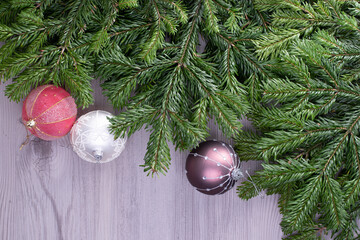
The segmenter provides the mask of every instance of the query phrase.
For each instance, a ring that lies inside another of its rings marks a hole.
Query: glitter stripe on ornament
[[[40,138],[44,140],[51,140],[55,138],[59,138],[63,136],[56,136],[46,133],[41,130],[36,126],[34,129],[35,129],[35,131]]]
[[[53,105],[47,109],[39,115],[32,119],[35,120],[39,118],[52,109],[62,102],[69,98],[73,98],[71,96],[67,96],[69,97],[64,98],[57,102]]]
[[[72,118],[76,118],[77,115],[73,115],[73,116],[62,119],[57,121],[51,122],[38,122],[38,124],[40,124],[44,125],[57,123],[68,120]]]
[[[31,114],[27,116],[31,116],[32,115],[35,104],[38,99],[38,98],[43,91],[48,88],[52,86],[53,85],[47,85],[45,86],[44,87],[44,88],[40,90],[38,94],[37,94],[33,103],[31,107],[30,113]]]

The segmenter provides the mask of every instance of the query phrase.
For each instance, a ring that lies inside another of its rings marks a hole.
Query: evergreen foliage
[[[249,82],[249,88],[259,92],[252,105],[249,116],[261,134],[257,134],[245,132],[238,134],[236,148],[242,160],[258,159],[265,160],[264,169],[258,172],[252,178],[260,189],[267,190],[267,194],[281,193],[278,203],[283,217],[281,226],[288,239],[319,239],[325,233],[331,233],[334,239],[359,239],[359,231],[356,221],[359,217],[360,191],[360,106],[359,65],[360,61],[359,22],[359,1],[338,1],[256,0],[258,10],[272,15],[269,26],[270,31],[255,41],[259,58],[273,60],[269,67],[275,75],[262,81]],[[245,182],[237,188],[239,196],[245,200],[255,196],[257,191],[251,183]]]
[[[42,84],[51,83],[62,86],[69,90],[80,106],[86,107],[93,103],[91,84],[93,77],[101,78],[104,93],[115,108],[124,110],[120,114],[111,120],[111,130],[117,138],[127,133],[130,135],[144,126],[151,132],[145,157],[144,170],[150,173],[165,173],[169,167],[170,161],[169,140],[180,150],[192,148],[208,136],[207,122],[209,118],[214,118],[222,131],[230,138],[239,132],[242,126],[238,119],[249,110],[249,105],[243,84],[237,79],[257,79],[266,76],[265,61],[259,62],[255,56],[253,39],[257,38],[266,27],[268,18],[254,8],[252,1],[212,0],[173,1],[167,0],[7,0],[0,2],[0,38],[5,44],[0,50],[0,74],[4,81],[11,79],[12,83],[7,86],[6,95],[12,100],[19,101],[27,95],[32,88]],[[199,42],[199,35],[208,43],[204,52],[200,53],[196,50]]]
[[[360,127],[360,46],[360,2],[350,0],[301,1],[297,0],[187,0],[2,0],[0,4],[0,41],[6,42],[0,49],[0,74],[2,82],[9,81],[5,94],[12,100],[19,102],[36,86],[49,83],[65,87],[75,98],[79,106],[87,107],[93,103],[91,82],[94,77],[101,78],[103,91],[113,106],[123,111],[111,120],[111,130],[116,137],[132,134],[145,126],[150,132],[143,168],[148,173],[166,173],[170,164],[169,141],[181,150],[190,149],[208,136],[207,122],[212,117],[228,137],[236,136],[236,148],[242,160],[265,160],[264,168],[252,177],[257,186],[269,194],[280,193],[279,205],[283,218],[281,226],[288,239],[319,239],[323,233],[331,232],[336,239],[359,239],[356,220],[359,216],[360,176],[359,137]],[[261,134],[240,131],[242,126],[239,120],[244,113],[248,115]],[[251,183],[245,182],[237,189],[241,198],[248,199],[255,196],[257,191]],[[204,52],[197,51],[200,36],[207,44]]]

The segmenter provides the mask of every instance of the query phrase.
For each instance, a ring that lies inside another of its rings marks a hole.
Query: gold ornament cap
[[[36,124],[35,120],[31,119],[32,120],[29,120],[26,124],[27,127],[31,128],[35,126]]]

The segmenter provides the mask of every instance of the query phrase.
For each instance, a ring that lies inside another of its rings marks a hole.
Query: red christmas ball
[[[231,146],[223,142],[213,140],[200,143],[198,147],[189,154],[186,161],[186,173],[190,184],[197,188],[197,190],[205,194],[212,195],[224,193],[233,187],[236,181],[240,179],[243,175],[240,169],[240,161],[237,155]]]
[[[44,140],[54,140],[66,135],[71,129],[76,119],[77,111],[77,107],[74,100],[67,91],[60,87],[57,87],[53,85],[43,85],[31,91],[23,103],[22,116],[23,123],[32,134]]]

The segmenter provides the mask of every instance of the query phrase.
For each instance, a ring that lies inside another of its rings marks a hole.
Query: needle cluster
[[[288,239],[320,239],[323,233],[331,233],[335,239],[359,239],[357,221],[359,217],[360,189],[360,90],[359,82],[360,65],[360,20],[360,4],[356,1],[337,1],[257,0],[256,3],[259,10],[271,15],[270,31],[255,41],[257,54],[260,59],[270,60],[269,69],[274,75],[248,86],[258,90],[257,98],[253,102],[249,115],[260,134],[246,132],[238,134],[236,148],[242,160],[265,160],[264,169],[258,172],[252,178],[259,188],[266,190],[268,194],[277,193],[281,194],[278,204],[283,216],[281,226]],[[258,194],[251,183],[245,182],[238,189],[239,196],[245,200]]]

